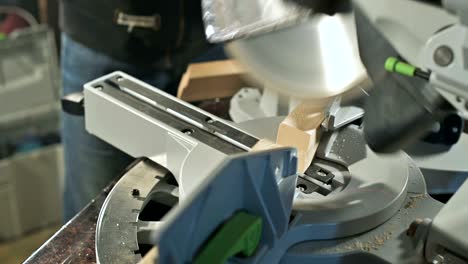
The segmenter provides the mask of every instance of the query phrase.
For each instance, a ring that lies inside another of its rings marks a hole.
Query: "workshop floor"
[[[54,234],[61,226],[53,226],[40,231],[34,232],[16,240],[10,242],[0,243],[0,263],[5,264],[14,264],[21,263],[27,258],[38,248]]]

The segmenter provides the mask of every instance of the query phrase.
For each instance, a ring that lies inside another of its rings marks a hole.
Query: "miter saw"
[[[117,72],[85,85],[85,122],[88,131],[135,157],[144,157],[132,165],[110,193],[99,215],[96,238],[96,252],[99,263],[138,262],[145,246],[158,244],[161,263],[184,263],[197,260],[201,263],[216,263],[234,255],[245,240],[257,233],[258,241],[252,245],[251,258],[233,258],[232,262],[300,263],[304,261],[335,262],[344,258],[350,261],[383,260],[390,262],[423,259],[421,248],[412,235],[407,237],[408,226],[416,219],[433,219],[443,206],[427,195],[423,177],[415,163],[404,153],[385,156],[378,156],[366,146],[360,125],[353,124],[353,119],[338,129],[328,131],[323,137],[313,163],[304,174],[297,175],[297,161],[294,149],[281,149],[262,152],[248,152],[260,138],[272,138],[282,118],[258,120],[236,126],[168,95],[123,73]],[[255,226],[261,224],[261,228],[251,227],[249,218]]]
[[[413,160],[403,152],[379,155],[372,150],[389,152],[389,145],[378,142],[407,142],[407,138],[424,135],[396,132],[373,141],[373,133],[381,131],[381,124],[369,125],[368,111],[380,111],[379,104],[367,103],[363,126],[358,115],[340,115],[339,127],[333,124],[341,106],[333,103],[329,106],[321,140],[313,162],[304,173],[297,173],[297,155],[294,149],[282,148],[256,152],[250,152],[261,138],[274,139],[280,119],[261,119],[241,124],[233,124],[183,102],[121,72],[116,72],[84,85],[84,112],[88,131],[138,159],[128,169],[110,193],[99,215],[96,237],[96,254],[99,263],[135,263],[141,260],[147,249],[156,246],[148,261],[162,263],[314,263],[406,263],[465,263],[468,259],[468,236],[464,225],[467,214],[463,207],[464,199],[468,194],[468,183],[464,184],[445,206],[428,196],[423,175]],[[426,133],[433,118],[427,116],[427,111],[438,118],[444,116],[435,111],[452,112],[457,101],[464,101],[458,82],[442,69],[429,63],[423,69],[401,70],[411,68],[411,57],[404,62],[396,60],[390,70],[412,75],[418,70],[437,88],[432,88],[420,98],[407,90],[413,102],[420,103],[422,98],[434,100],[412,112],[401,122],[420,121],[412,117],[421,117],[428,126],[420,129]],[[267,14],[277,17],[232,33],[217,31],[215,26],[207,29],[218,40],[259,37],[275,29],[299,25],[314,12],[283,1],[259,1],[259,4],[281,2],[281,8]],[[363,65],[355,65],[355,71],[338,84],[324,80],[329,88],[307,93],[324,97],[337,95],[353,87]],[[368,72],[375,85],[391,76],[383,71],[369,68],[370,57],[363,56],[361,47],[361,55]],[[397,76],[389,79],[394,89],[420,87],[418,81]],[[358,34],[361,21],[371,25],[372,17],[359,14],[364,8],[357,6],[358,36],[361,42],[366,35]],[[452,49],[452,61],[446,67],[464,66],[455,45]],[[299,85],[291,88],[292,94],[305,96],[307,87]],[[460,97],[446,105],[448,90]],[[73,95],[67,99],[81,105],[83,98]],[[463,19],[450,29],[464,30]],[[223,1],[225,6],[236,6],[235,1]],[[466,6],[459,1],[447,1],[449,7],[456,3]],[[385,60],[377,66],[385,70]],[[223,5],[220,1],[206,1],[214,4]],[[442,55],[445,64],[451,61]],[[373,99],[380,100],[376,91]],[[259,70],[258,77],[265,76]]]

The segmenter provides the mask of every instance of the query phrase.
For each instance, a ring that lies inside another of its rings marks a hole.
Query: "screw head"
[[[321,171],[317,171],[317,175],[323,177],[327,176],[327,174],[325,172]]]
[[[300,190],[298,191],[305,192],[307,190],[307,186],[303,184],[300,184],[296,187]]]
[[[182,130],[183,133],[187,135],[191,135],[195,132],[194,131],[193,129],[186,129]]]
[[[443,256],[441,255],[436,255],[432,261],[433,264],[441,264],[445,263],[445,260]]]
[[[454,54],[452,49],[450,47],[446,46],[439,46],[434,52],[433,57],[434,61],[438,66],[445,67],[449,65],[453,62],[454,58]]]

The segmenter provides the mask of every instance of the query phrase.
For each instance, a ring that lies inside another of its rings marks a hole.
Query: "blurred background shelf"
[[[60,78],[58,64],[57,38],[53,31],[58,32],[56,21],[58,1],[37,0],[0,0],[0,28],[5,29],[3,22],[14,14],[24,19],[24,12],[28,12],[27,24],[6,33],[4,39],[0,40],[0,211],[3,215],[0,219],[0,263],[21,263],[53,234],[57,231],[62,221],[62,196],[63,186],[62,147],[60,143],[59,123],[60,113]],[[52,27],[46,23],[51,22]]]

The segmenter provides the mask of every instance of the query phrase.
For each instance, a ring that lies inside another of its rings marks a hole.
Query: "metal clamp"
[[[341,106],[341,98],[337,97],[332,103],[328,111],[327,118],[323,121],[322,126],[326,131],[330,130],[333,131],[343,127],[363,117],[364,115],[364,111],[362,108],[355,106]]]

